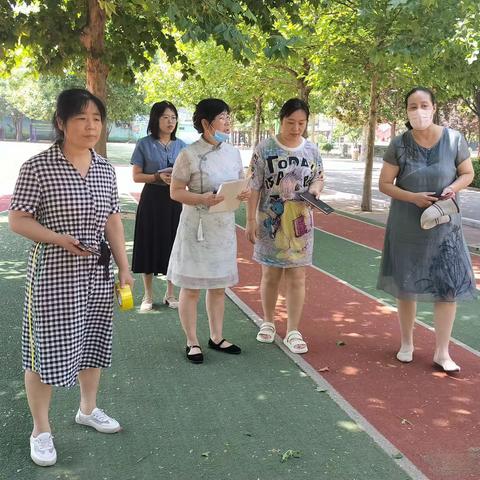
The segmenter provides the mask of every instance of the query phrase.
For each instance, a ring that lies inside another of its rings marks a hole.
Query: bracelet
[[[155,172],[154,175],[155,181],[160,181],[162,180],[159,172]]]

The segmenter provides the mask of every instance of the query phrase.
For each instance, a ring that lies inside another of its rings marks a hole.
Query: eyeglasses
[[[177,121],[177,117],[175,116],[161,116],[160,118],[163,120],[167,121],[171,120],[171,121],[175,122]]]

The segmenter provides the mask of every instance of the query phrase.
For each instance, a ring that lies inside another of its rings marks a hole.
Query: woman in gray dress
[[[384,162],[379,181],[379,190],[392,198],[378,283],[377,287],[396,297],[401,333],[401,346],[396,358],[402,362],[410,362],[413,358],[413,329],[415,321],[417,301],[433,302],[436,345],[433,361],[436,366],[447,372],[456,372],[461,369],[449,356],[449,342],[456,311],[456,301],[475,298],[476,293],[474,276],[470,257],[462,230],[460,213],[456,213],[444,218],[446,222],[429,229],[422,229],[420,217],[425,210],[439,200],[454,199],[459,204],[458,192],[470,184],[474,175],[468,146],[464,138],[459,132],[432,123],[437,107],[433,93],[424,87],[416,87],[408,93],[405,100],[409,130],[393,139],[384,157]]]

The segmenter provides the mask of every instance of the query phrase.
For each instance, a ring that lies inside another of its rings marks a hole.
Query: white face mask
[[[418,109],[411,112],[407,112],[408,119],[413,129],[420,130],[424,130],[428,128],[433,122],[433,116],[434,112],[433,109]]]

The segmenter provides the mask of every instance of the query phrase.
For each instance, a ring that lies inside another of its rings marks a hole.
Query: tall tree
[[[324,89],[336,88],[346,85],[352,97],[357,97],[363,112],[368,112],[367,156],[366,160],[361,210],[371,211],[371,188],[376,124],[379,116],[379,99],[386,96],[391,91],[402,89],[408,78],[409,84],[416,83],[425,77],[426,66],[433,46],[448,35],[454,24],[457,2],[451,0],[374,0],[327,0],[322,4],[329,8],[320,16],[317,28],[319,43],[319,51],[311,76],[314,83]]]
[[[7,62],[13,63],[15,58],[14,44],[24,45],[26,52],[36,60],[38,70],[59,71],[67,65],[75,64],[79,68],[86,68],[86,86],[105,101],[107,76],[111,75],[133,79],[135,69],[143,69],[148,67],[158,48],[162,49],[171,60],[181,57],[170,31],[170,26],[176,26],[183,34],[185,40],[205,40],[211,35],[217,43],[231,49],[240,57],[241,52],[248,49],[248,39],[238,28],[239,23],[256,24],[266,31],[272,31],[270,8],[285,3],[280,0],[271,0],[260,2],[252,0],[235,1],[229,0],[220,1],[206,0],[202,2],[157,0],[89,0],[82,2],[71,0],[45,0],[41,2],[34,0],[13,0],[3,5],[1,11],[5,24],[11,25],[11,29],[0,28],[0,52]],[[98,151],[105,154],[105,134]]]

